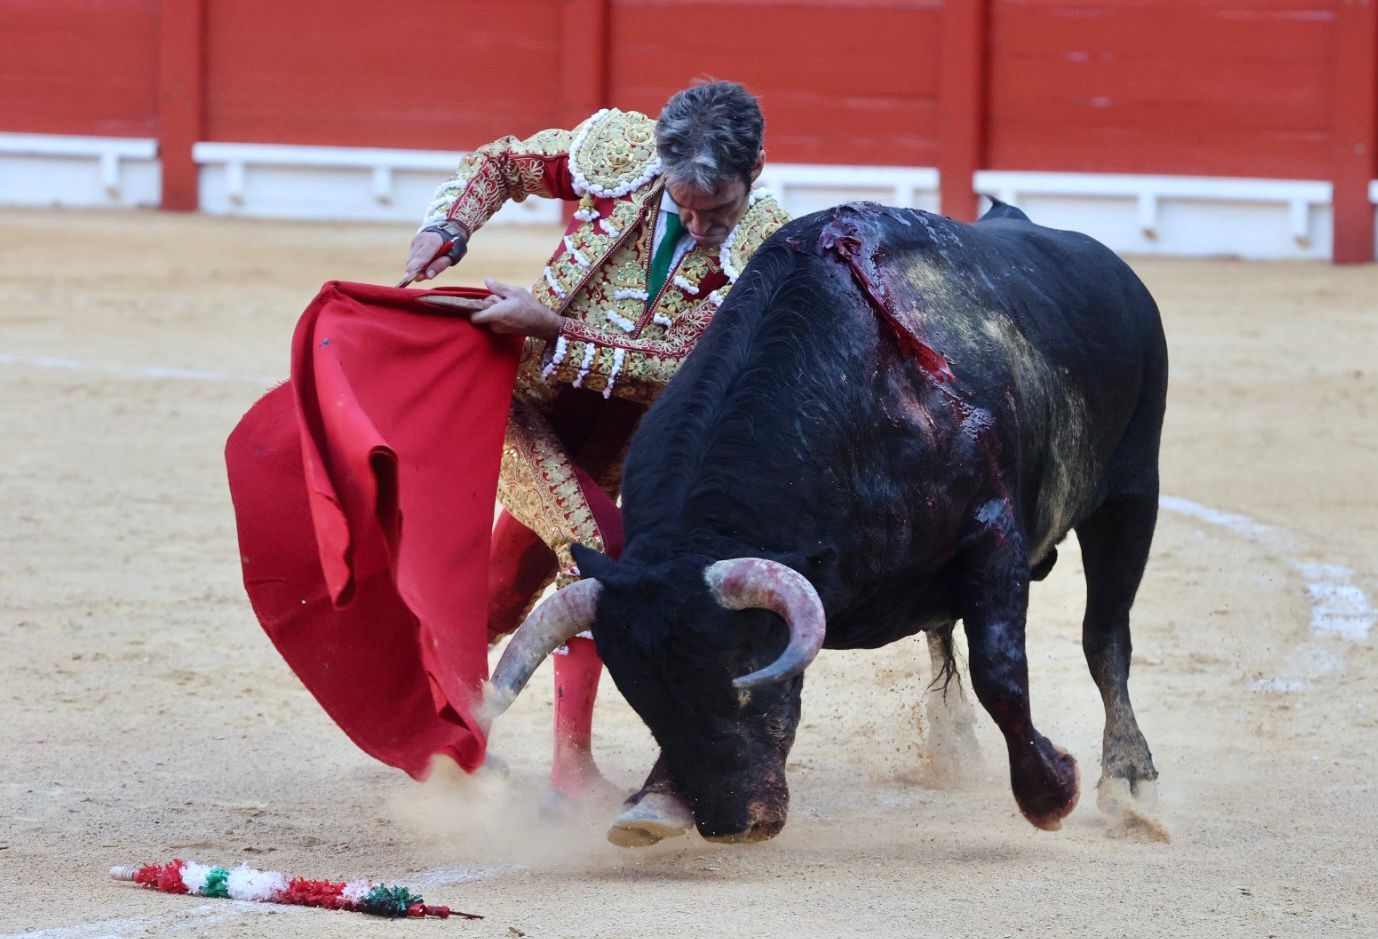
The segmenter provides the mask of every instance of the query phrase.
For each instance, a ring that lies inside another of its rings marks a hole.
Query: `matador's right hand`
[[[417,281],[433,279],[446,269],[459,262],[467,250],[467,236],[463,229],[451,221],[428,227],[417,233],[411,242],[405,274]],[[444,254],[436,255],[447,241],[453,241],[452,247]]]

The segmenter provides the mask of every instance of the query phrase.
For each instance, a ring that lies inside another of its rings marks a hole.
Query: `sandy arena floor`
[[[1153,558],[1135,610],[1135,704],[1159,765],[1166,844],[1123,833],[1095,811],[1102,712],[1078,645],[1083,588],[1075,549],[1034,593],[1029,650],[1038,726],[1082,761],[1084,799],[1059,834],[1037,832],[1018,816],[1006,782],[1003,746],[982,714],[985,779],[961,791],[926,789],[921,698],[929,675],[919,640],[874,653],[825,653],[811,671],[792,769],[792,816],[782,837],[759,847],[723,847],[692,839],[634,853],[604,843],[601,818],[551,827],[535,814],[549,752],[550,680],[542,673],[502,726],[493,748],[512,764],[510,782],[450,779],[419,786],[354,749],[295,680],[257,626],[243,592],[220,450],[240,414],[284,372],[294,320],[324,279],[395,281],[409,234],[405,228],[228,221],[171,215],[6,212],[0,219],[0,430],[4,500],[0,512],[0,933],[64,937],[192,935],[227,936],[1295,936],[1378,935],[1378,650],[1371,630],[1378,587],[1378,267],[1149,261],[1136,264],[1164,311],[1174,363],[1164,454],[1164,506]],[[153,894],[106,879],[109,866],[176,857],[341,878],[368,875],[423,888],[428,900],[483,914],[484,921],[384,923],[356,915]],[[449,282],[532,281],[555,232],[490,229]],[[609,683],[599,708],[598,756],[615,781],[635,785],[653,757],[649,736]]]

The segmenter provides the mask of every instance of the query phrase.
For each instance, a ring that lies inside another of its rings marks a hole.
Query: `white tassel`
[[[636,326],[635,321],[622,316],[612,309],[607,309],[605,315],[609,321],[615,324],[625,332],[630,334],[635,330]]]
[[[556,279],[551,268],[547,266],[544,272],[545,279],[553,292],[561,299],[564,299],[566,295],[563,289]]]
[[[645,290],[620,288],[614,292],[614,299],[620,300],[627,299],[635,299],[643,302],[648,299],[648,294]]]
[[[740,272],[734,267],[731,261],[731,254],[739,227],[738,225],[731,232],[720,248],[719,258],[720,266],[728,278],[729,282],[735,284]]]
[[[740,220],[722,244],[719,254],[719,262],[730,283],[734,284],[741,272],[731,263],[731,254],[740,229]],[[749,196],[749,206],[753,205],[763,199],[772,195],[768,189],[761,187],[752,191]]]
[[[698,286],[689,281],[681,275],[676,274],[673,280],[674,284],[687,294],[694,295],[698,293]]]
[[[587,258],[576,248],[568,235],[563,238],[564,245],[571,259],[582,268],[588,268],[590,264]]]
[[[588,182],[579,169],[576,157],[584,142],[589,132],[603,117],[613,109],[602,108],[589,119],[575,136],[570,147],[568,164],[571,172],[573,189],[581,196],[587,195],[589,191]]]
[[[462,193],[469,180],[467,179],[451,178],[439,186],[434,192],[431,203],[427,207],[418,232],[427,227],[449,220],[448,213],[457,199]]]
[[[575,379],[572,383],[573,387],[581,387],[584,379],[587,375],[592,364],[596,351],[596,346],[592,343],[586,343],[585,351],[582,362]]]
[[[347,900],[354,902],[359,902],[372,890],[374,885],[371,880],[363,879],[348,882],[345,886],[342,892],[342,897]]]
[[[620,371],[625,358],[626,350],[616,347],[613,351],[613,364],[607,379],[607,382],[602,394],[605,399],[610,398],[615,384],[616,379]]]
[[[191,894],[199,894],[203,891],[212,868],[207,865],[192,861],[185,861],[181,873],[181,877],[183,884]]]
[[[604,232],[615,239],[621,236],[621,231],[612,224],[610,216],[600,220],[598,227],[602,228]]]
[[[550,362],[546,365],[542,371],[541,376],[543,380],[548,379],[550,376],[563,361],[567,350],[567,341],[564,335],[559,335],[556,340],[555,350]]]
[[[657,324],[667,329],[669,329],[673,321],[662,313],[657,311],[653,316],[652,321]]]
[[[579,221],[588,222],[593,222],[599,218],[598,212],[594,209],[578,209],[573,213],[573,217]]]
[[[280,872],[256,870],[245,865],[241,865],[229,871],[226,880],[226,889],[232,899],[245,901],[266,902],[276,894],[286,891],[288,887],[288,879]]]

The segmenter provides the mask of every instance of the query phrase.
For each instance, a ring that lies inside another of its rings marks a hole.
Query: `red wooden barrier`
[[[1339,39],[1336,52],[1335,89],[1336,108],[1334,186],[1334,261],[1342,263],[1374,261],[1375,240],[1374,209],[1368,198],[1369,183],[1378,172],[1374,149],[1378,146],[1378,13],[1373,0],[1347,0],[1340,6]]]
[[[1330,134],[1334,100],[1332,74],[1338,0],[1236,0],[1232,2],[1122,0],[1118,3],[1089,3],[1084,0],[997,0],[992,32],[989,167],[1007,169],[1281,178],[1326,179],[1330,171]]]
[[[198,170],[193,158],[193,146],[204,135],[204,0],[181,0],[163,5],[160,25],[159,58],[159,147],[162,171],[162,207],[167,210],[194,211],[199,203]]]
[[[973,212],[969,175],[978,168],[1324,179],[1335,184],[1335,258],[1373,259],[1373,213],[1366,190],[1378,169],[1378,0],[503,0],[502,4],[406,0],[366,7],[321,0],[0,0],[0,131],[160,137],[167,207],[194,207],[197,178],[189,147],[197,140],[435,149],[464,149],[502,135],[573,123],[602,104],[656,112],[668,94],[701,74],[741,80],[762,97],[772,160],[778,161],[938,166],[945,210],[964,218]]]
[[[560,0],[504,0],[500,3],[457,3],[452,0],[414,0],[372,5],[342,4],[334,0],[207,0],[207,52],[206,139],[218,141],[431,149],[466,149],[507,133],[529,131],[559,123]]]
[[[158,0],[110,0],[95,6],[87,0],[48,0],[42,3],[0,0],[0,130],[27,133],[138,137],[150,137],[156,133]]]
[[[614,0],[611,39],[610,99],[618,104],[654,115],[672,93],[702,75],[739,80],[759,95],[767,118],[767,145],[771,160],[786,162],[933,166],[938,160],[938,73],[939,2],[808,2],[697,0]]]
[[[567,127],[572,127],[592,113],[608,105],[610,0],[567,0],[561,7],[560,99],[559,104],[560,121]]]
[[[989,10],[987,0],[973,0],[965,3],[949,3],[944,7],[940,59],[942,67],[940,94],[941,122],[941,148],[937,165],[940,172],[940,203],[945,214],[962,221],[971,221],[976,217],[977,201],[971,182],[973,173],[985,165],[988,130],[987,122],[988,26]]]

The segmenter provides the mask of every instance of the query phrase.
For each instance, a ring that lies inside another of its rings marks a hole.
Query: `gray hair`
[[[749,183],[763,139],[764,120],[756,99],[740,84],[724,81],[713,81],[682,90],[670,98],[656,122],[656,143],[667,181],[706,193],[715,192],[738,177]]]

